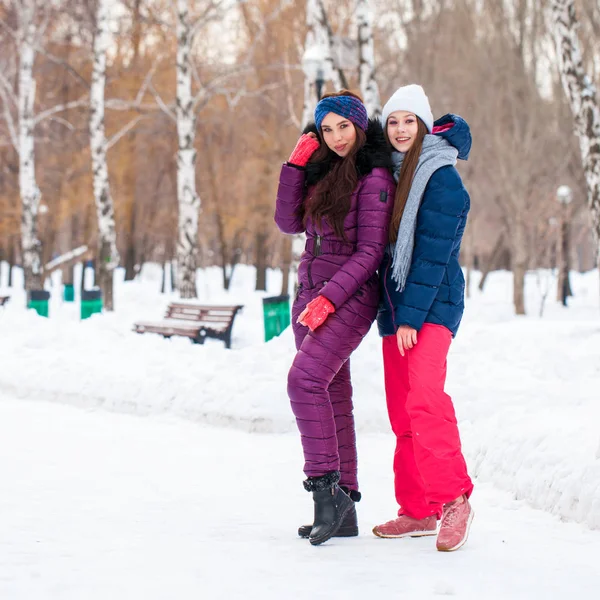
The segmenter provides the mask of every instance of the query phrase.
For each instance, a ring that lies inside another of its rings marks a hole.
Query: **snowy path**
[[[325,598],[330,600],[374,597],[424,600],[432,598],[532,600],[596,598],[600,584],[600,533],[529,508],[488,486],[478,485],[473,499],[476,515],[470,541],[461,551],[449,555],[435,552],[434,539],[380,540],[370,534],[371,525],[392,516],[391,441],[386,435],[363,435],[360,440],[363,501],[359,506],[360,538],[332,541],[316,549],[294,535],[297,525],[311,515],[311,501],[301,485],[299,444],[295,435],[252,435],[233,430],[209,428],[167,417],[134,417],[0,397],[0,598],[8,600],[43,600],[266,599]]]

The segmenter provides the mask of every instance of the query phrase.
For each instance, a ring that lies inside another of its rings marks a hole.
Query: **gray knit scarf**
[[[389,252],[393,256],[392,269],[392,278],[397,284],[397,291],[403,291],[405,286],[412,258],[418,210],[428,182],[433,173],[440,168],[447,165],[455,165],[457,161],[458,150],[445,139],[439,136],[427,134],[424,138],[421,152],[401,221],[395,246],[390,245]],[[397,183],[405,154],[393,151],[392,158],[394,169],[394,176]]]

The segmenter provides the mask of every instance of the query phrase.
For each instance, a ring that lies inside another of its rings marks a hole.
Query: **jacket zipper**
[[[387,278],[389,270],[391,263],[392,257],[390,257],[390,261],[386,267],[383,283],[385,292],[389,303],[392,316],[392,323],[394,326],[394,307],[387,286]]]
[[[312,289],[314,286],[311,275],[312,263],[315,257],[320,256],[321,252],[321,236],[317,234],[314,248],[313,257],[308,265],[307,271],[307,275],[310,289]]]

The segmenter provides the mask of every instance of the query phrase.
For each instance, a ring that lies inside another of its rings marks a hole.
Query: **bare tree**
[[[371,117],[378,118],[381,114],[381,103],[378,84],[375,77],[376,71],[375,66],[374,43],[372,25],[373,15],[369,0],[358,0],[355,15],[358,28],[359,72],[359,83],[361,91],[367,111]]]
[[[109,184],[107,160],[107,142],[105,132],[105,119],[106,54],[110,41],[109,20],[110,0],[97,0],[96,8],[95,31],[93,47],[93,64],[90,97],[90,118],[89,123],[94,195],[98,222],[98,283],[102,292],[106,310],[113,311],[113,273],[119,262],[115,225],[114,206]]]
[[[597,99],[595,87],[591,79],[584,71],[577,29],[578,23],[573,0],[553,0],[552,7],[554,26],[554,35],[562,82],[575,120],[575,130],[579,139],[580,149],[587,186],[587,196],[595,242],[598,265],[600,270],[600,109]]]
[[[306,35],[304,49],[304,62],[322,63],[322,73],[307,71],[304,86],[304,105],[302,121],[303,127],[313,119],[314,110],[321,91],[316,89],[316,82],[320,76],[322,83],[330,78],[336,91],[347,86],[344,74],[335,63],[333,48],[334,40],[332,30],[328,20],[326,11],[322,0],[306,0]]]
[[[36,82],[34,75],[34,66],[36,55],[44,45],[46,31],[50,22],[53,6],[40,0],[16,0],[9,4],[3,14],[8,16],[7,20],[0,20],[1,29],[8,33],[15,42],[16,54],[16,63],[3,57],[4,64],[0,70],[0,97],[3,102],[3,116],[8,128],[10,140],[19,157],[19,187],[21,202],[21,239],[22,259],[25,278],[25,287],[28,291],[42,288],[43,282],[42,253],[41,243],[38,236],[38,212],[41,200],[41,193],[36,179],[34,130],[38,123],[71,107],[82,105],[80,101],[57,105],[35,115]]]
[[[198,254],[198,229],[201,200],[196,188],[196,150],[195,145],[197,114],[219,90],[218,86],[219,76],[217,75],[208,83],[201,78],[198,69],[194,66],[193,47],[199,33],[211,23],[222,17],[227,4],[224,0],[206,0],[199,5],[188,0],[172,0],[175,13],[175,32],[177,41],[176,62],[176,94],[174,111],[162,99],[153,87],[152,90],[161,109],[176,123],[178,140],[177,161],[177,193],[179,213],[178,219],[177,268],[177,287],[181,298],[197,298],[196,273]],[[198,89],[194,90],[194,81]],[[156,20],[163,20],[157,15]]]
[[[196,26],[190,15],[189,0],[177,0],[176,11],[177,59],[177,90],[176,113],[178,140],[177,185],[179,209],[179,237],[177,251],[178,290],[182,298],[197,298],[196,275],[198,244],[198,224],[200,205],[200,198],[196,190],[195,173],[196,154],[195,143],[195,135],[196,119],[192,89],[192,73],[191,54]]]

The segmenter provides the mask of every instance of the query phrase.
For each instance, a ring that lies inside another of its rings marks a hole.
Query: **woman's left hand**
[[[312,332],[324,323],[329,314],[335,313],[335,308],[329,300],[323,296],[320,295],[308,303],[306,307],[298,317],[297,322],[308,327]]]
[[[405,354],[405,350],[412,349],[417,343],[417,331],[413,328],[407,325],[403,325],[398,328],[396,335],[398,346],[401,355],[404,356]]]

